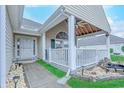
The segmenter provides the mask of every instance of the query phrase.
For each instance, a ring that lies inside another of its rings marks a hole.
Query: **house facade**
[[[48,19],[44,24],[40,24],[30,20],[23,18],[23,16],[24,6],[12,5],[14,6],[0,6],[0,38],[0,86],[2,87],[6,87],[6,78],[12,63],[14,62],[17,63],[30,63],[34,62],[39,58],[40,58],[53,65],[57,67],[66,71],[72,72],[78,68],[79,67],[95,63],[99,61],[99,60],[105,57],[109,57],[110,56],[109,51],[110,36],[109,35],[111,31],[103,9],[102,6],[96,6],[78,5],[80,6],[74,5],[65,5],[59,7]],[[78,49],[77,45],[77,41],[80,36],[85,36],[83,37],[98,35],[100,34],[105,34],[106,36],[106,43],[107,49],[105,50],[100,51],[94,50],[84,50]],[[105,54],[102,58],[98,57],[98,56],[101,52]]]
[[[107,49],[106,44],[106,37],[103,33],[103,35],[91,37],[85,38],[80,38],[78,41],[78,48],[87,49]],[[124,51],[123,53],[122,48],[124,45],[124,38],[119,37],[114,35],[110,35],[110,47],[113,51],[112,50],[112,54],[124,55]]]

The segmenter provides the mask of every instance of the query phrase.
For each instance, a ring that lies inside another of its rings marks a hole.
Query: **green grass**
[[[83,80],[81,80],[77,78],[72,77],[67,83],[69,83],[67,84],[73,88],[123,88],[124,86],[124,79],[108,80],[106,81],[100,81],[94,82]]]
[[[53,65],[48,64],[42,60],[37,60],[37,63],[45,68],[50,72],[52,73],[59,78],[63,77],[63,75],[64,77],[66,73],[63,71],[59,69],[52,66]]]
[[[120,88],[124,87],[124,79],[109,80],[105,81],[100,81],[94,82],[83,80],[81,80],[77,78],[71,77],[70,81],[69,79],[67,83],[70,87],[75,88],[117,88],[122,87]],[[63,77],[63,75],[64,77],[66,73],[65,72],[61,70],[56,68],[53,66],[49,64],[48,64],[42,60],[37,60],[37,64],[38,64],[42,66],[48,70],[50,72],[59,78]]]
[[[117,61],[124,62],[124,56],[118,55],[111,55],[111,60],[113,61]]]

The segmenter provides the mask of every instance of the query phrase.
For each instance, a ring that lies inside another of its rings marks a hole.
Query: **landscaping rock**
[[[8,73],[7,82],[6,80],[7,86],[7,88],[15,88],[15,83],[13,79],[13,77],[18,76],[19,76],[19,80],[18,80],[16,88],[24,88],[28,87],[26,86],[24,74],[23,65],[20,65],[20,66],[17,64],[12,64],[11,69],[10,67],[10,72]]]
[[[124,78],[124,72],[119,73],[121,72],[119,71],[115,72],[114,69],[110,69],[109,72],[106,73],[106,70],[103,68],[99,66],[95,66],[94,68],[86,69],[84,69],[83,74],[82,76],[82,68],[78,69],[76,75],[74,75],[81,79],[88,80],[95,82],[99,80],[107,80],[120,78]]]

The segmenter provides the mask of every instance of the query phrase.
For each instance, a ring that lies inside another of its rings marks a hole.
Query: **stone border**
[[[82,80],[86,80],[94,82],[99,81],[112,80],[116,79],[120,79],[124,78],[124,75],[112,76],[105,76],[99,77],[85,76],[81,76],[74,74],[76,75],[72,74],[72,77],[78,78]]]
[[[23,70],[24,74],[23,72],[24,78],[24,80],[26,84],[27,88],[30,88],[30,86],[25,72],[24,65],[22,63],[23,67]]]

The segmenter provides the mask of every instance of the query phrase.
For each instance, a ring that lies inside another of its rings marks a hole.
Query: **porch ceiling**
[[[41,29],[42,28],[42,24],[38,23],[28,19],[24,18],[23,18],[20,28],[21,29],[25,31],[26,30],[27,31],[31,31],[38,32],[40,28]]]
[[[88,34],[97,32],[102,31],[102,30],[84,21],[78,21],[76,25],[76,36],[79,36]]]

